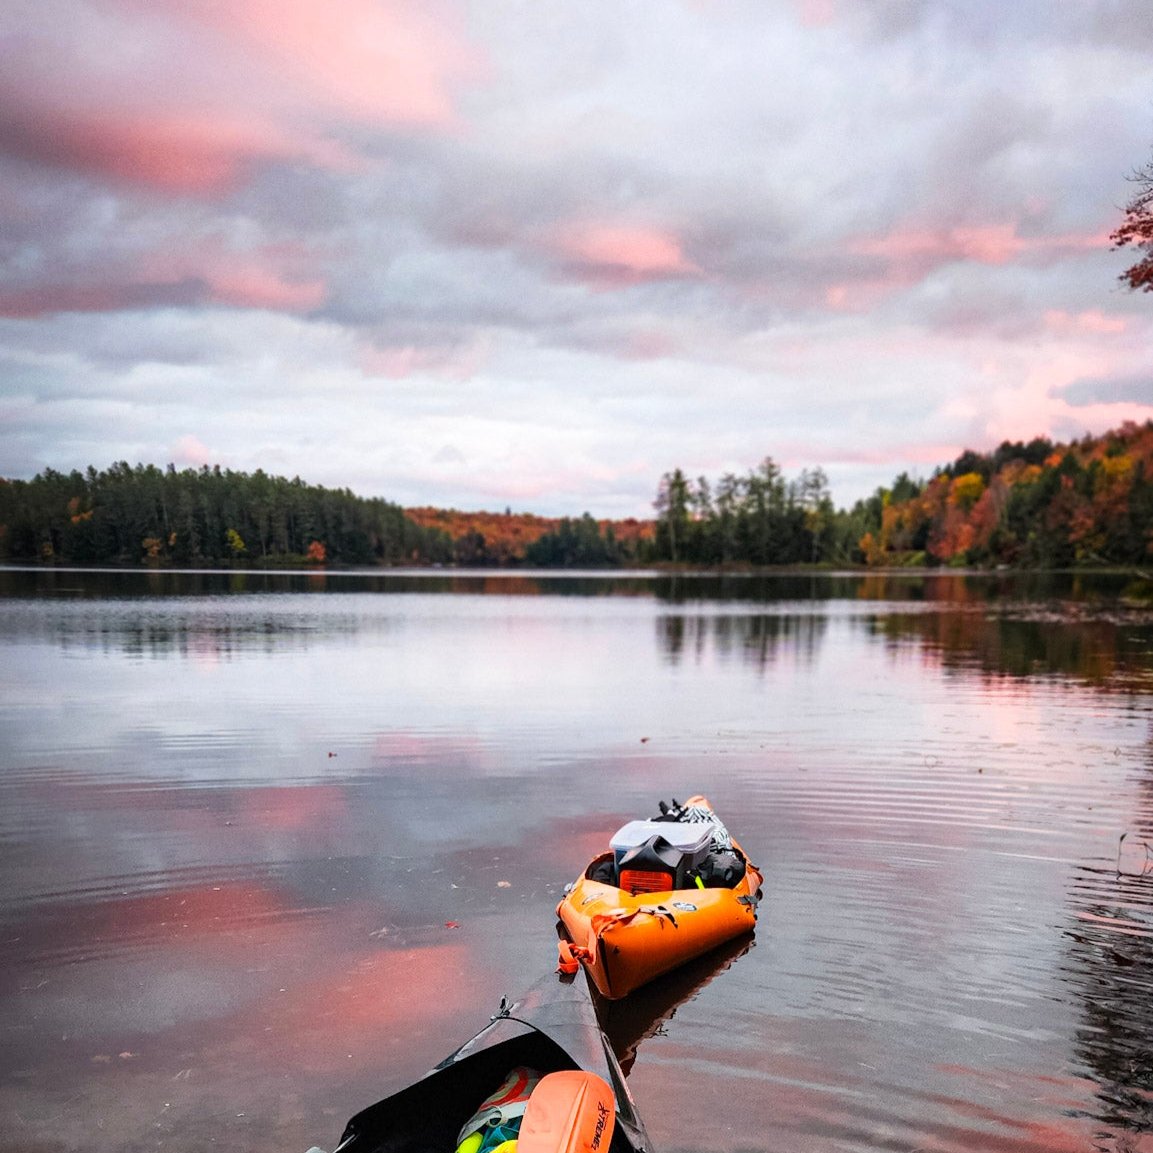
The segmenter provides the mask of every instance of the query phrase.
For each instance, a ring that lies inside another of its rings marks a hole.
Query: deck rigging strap
[[[608,929],[617,925],[626,924],[641,915],[647,915],[658,919],[663,918],[668,920],[674,928],[678,927],[675,917],[669,909],[663,905],[647,905],[634,908],[617,908],[604,913],[595,914],[590,920],[591,936],[597,939]]]
[[[608,929],[628,923],[642,915],[655,918],[663,929],[666,920],[675,928],[679,927],[673,912],[663,905],[646,905],[630,909],[621,907],[591,916],[589,924],[589,946],[582,946],[564,937],[558,941],[558,963],[555,971],[564,974],[576,974],[581,961],[591,965],[595,963],[597,942]]]
[[[593,959],[593,954],[587,947],[577,945],[570,941],[562,939],[558,943],[558,962],[556,972],[568,975],[578,973],[581,960],[591,963]]]

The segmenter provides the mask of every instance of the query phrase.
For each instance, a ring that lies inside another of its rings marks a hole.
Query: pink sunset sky
[[[1153,144],[1153,11],[1146,0],[1018,0],[806,0],[545,5],[454,0],[41,0],[0,10],[0,476],[128,462],[265,469],[404,503],[564,514],[648,515],[660,476],[675,467],[712,478],[774,458],[787,474],[822,466],[842,508],[906,471],[925,477],[963,451],[1044,435],[1060,441],[1153,417],[1153,296],[1128,294],[1116,279],[1131,258],[1108,241]]]

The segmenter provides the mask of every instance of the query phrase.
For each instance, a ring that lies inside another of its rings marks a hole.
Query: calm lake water
[[[1117,599],[1125,581],[962,576],[725,578],[5,572],[0,588],[0,1149],[20,1152],[333,1148],[348,1116],[425,1071],[555,963],[554,908],[564,886],[619,825],[670,798],[705,792],[767,876],[754,944],[710,959],[615,1008],[611,1026],[658,1153],[880,1151],[1153,1151],[1153,616]]]

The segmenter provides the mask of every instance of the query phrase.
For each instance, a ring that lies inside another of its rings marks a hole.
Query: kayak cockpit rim
[[[616,1124],[608,1153],[648,1153],[652,1149],[619,1065],[599,1025],[588,989],[553,977],[531,989],[525,997],[511,1005],[504,1003],[487,1025],[423,1077],[350,1118],[335,1153],[431,1153],[435,1150],[454,1150],[459,1129],[493,1088],[516,1066],[527,1066],[543,1073],[582,1069],[602,1077],[612,1089],[616,1107]]]

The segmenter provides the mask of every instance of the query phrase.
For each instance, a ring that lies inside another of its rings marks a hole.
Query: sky
[[[1129,293],[1117,280],[1134,255],[1109,243],[1135,186],[1126,179],[1153,156],[1153,6],[1144,0],[418,0],[12,0],[0,6],[0,477],[135,462],[267,471],[411,505],[613,517],[648,516],[662,473],[745,474],[769,456],[791,477],[820,466],[842,508],[906,472],[926,478],[961,452],[1041,436],[1064,441],[1153,417],[1153,295]]]

